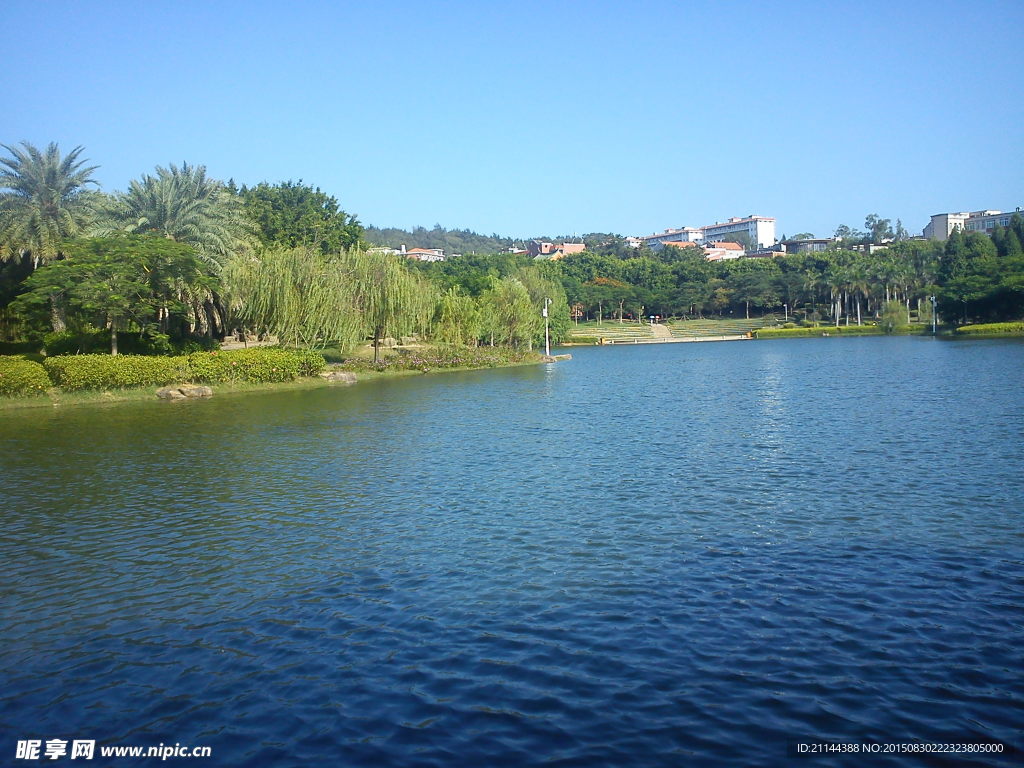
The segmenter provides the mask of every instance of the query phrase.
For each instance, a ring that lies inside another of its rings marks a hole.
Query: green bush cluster
[[[531,360],[540,360],[536,352],[521,350],[510,347],[491,347],[440,347],[429,350],[400,350],[398,355],[375,362],[362,358],[354,358],[347,360],[340,366],[343,370],[354,371],[374,371],[417,370],[425,372],[436,369],[451,368],[488,368],[514,364]]]
[[[195,352],[186,356],[94,355],[66,355],[47,358],[42,366],[36,366],[48,377],[45,387],[52,383],[68,391],[119,389],[149,386],[161,386],[177,382],[213,383],[236,382],[261,383],[290,381],[300,376],[314,376],[326,367],[324,358],[317,353],[303,350],[295,351],[273,348],[257,348],[229,351]]]
[[[766,328],[758,329],[753,332],[757,339],[804,337],[884,335],[885,329],[879,325],[845,326],[821,325],[816,327],[776,328]],[[926,326],[921,324],[911,324],[892,329],[891,333],[905,335],[921,333],[925,332]]]
[[[284,349],[264,347],[260,348],[194,353],[187,356],[188,366],[191,380],[206,383],[240,382],[257,383],[281,382],[292,380],[301,375],[305,352],[301,353]]]
[[[1006,322],[968,325],[959,327],[954,331],[958,335],[1024,335],[1024,322]]]
[[[309,350],[295,350],[294,353],[299,357],[299,375],[308,377],[317,375],[326,369],[326,360],[323,354]]]
[[[758,329],[753,332],[757,339],[775,338],[838,336],[869,335],[879,335],[883,332],[881,328],[873,325],[855,326],[831,326],[783,328],[766,328]]]
[[[18,397],[44,393],[52,385],[43,366],[39,363],[19,357],[0,357],[0,395]]]
[[[88,354],[60,356],[47,358],[43,365],[53,383],[67,391],[118,389],[156,385],[166,385],[185,378],[184,358],[153,356]]]
[[[572,335],[567,338],[567,343],[576,344],[598,344],[600,339],[594,336],[580,336]]]

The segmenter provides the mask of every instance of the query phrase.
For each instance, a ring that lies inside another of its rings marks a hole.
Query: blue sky
[[[119,190],[157,165],[186,162],[205,165],[212,176],[248,184],[302,179],[333,195],[365,224],[402,227],[443,225],[519,237],[603,231],[636,234],[754,214],[777,217],[779,233],[828,235],[842,222],[859,228],[868,212],[901,220],[918,233],[933,212],[1024,206],[1024,2],[877,2],[444,2],[208,2],[142,3],[6,0],[1,143],[84,145],[105,191]]]

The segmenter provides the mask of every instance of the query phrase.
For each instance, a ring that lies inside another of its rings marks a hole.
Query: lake
[[[836,765],[837,757],[793,757],[797,742],[1002,743],[1024,747],[1024,347],[1020,340],[944,341],[926,338],[851,338],[577,348],[560,364],[374,381],[345,387],[213,397],[210,401],[131,403],[0,413],[3,532],[1,755],[13,764],[17,740],[86,739],[101,745],[209,745],[213,757],[194,764],[257,766],[692,766]],[[855,755],[849,765],[1010,765],[1021,755],[1004,755]]]

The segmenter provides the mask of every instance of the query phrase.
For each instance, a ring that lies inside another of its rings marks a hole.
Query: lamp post
[[[785,318],[785,322],[788,322],[788,304],[784,304]]]
[[[549,323],[549,316],[548,307],[552,301],[550,298],[545,297],[545,303],[542,312],[545,322],[545,352],[546,356],[550,356],[550,346]]]
[[[932,330],[933,336],[936,335],[936,330],[937,312],[936,307],[937,303],[936,298],[933,294],[930,299],[932,306]]]

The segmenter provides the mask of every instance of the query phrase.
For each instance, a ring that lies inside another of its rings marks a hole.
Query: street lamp
[[[936,298],[933,294],[930,298],[932,306],[932,328],[933,336],[936,335],[936,330],[937,312],[936,307],[937,303]]]
[[[546,356],[550,356],[550,346],[549,323],[549,317],[548,306],[552,303],[552,299],[545,297],[545,303],[542,312],[545,322],[545,352]]]
[[[785,318],[785,322],[788,322],[788,305],[784,303]]]

